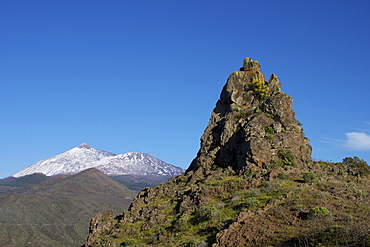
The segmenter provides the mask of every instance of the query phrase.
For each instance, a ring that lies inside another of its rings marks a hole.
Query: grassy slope
[[[221,246],[334,246],[338,245],[351,246],[366,246],[370,244],[369,234],[370,224],[370,203],[367,197],[370,193],[370,189],[367,185],[369,170],[367,164],[364,172],[360,172],[363,167],[341,164],[331,164],[323,162],[316,162],[309,165],[304,170],[287,166],[274,168],[243,176],[235,174],[231,170],[221,169],[209,172],[205,175],[197,174],[181,176],[163,185],[143,191],[123,219],[112,219],[116,225],[109,232],[104,232],[96,242],[95,246],[105,246],[109,244],[113,246],[192,246],[203,242],[204,246],[211,246],[214,242]]]
[[[1,188],[2,187],[4,186],[19,187],[23,187],[28,185],[40,183],[48,179],[49,178],[45,175],[38,173],[34,173],[36,174],[27,175],[19,178],[15,178],[9,181],[4,181],[0,183]]]

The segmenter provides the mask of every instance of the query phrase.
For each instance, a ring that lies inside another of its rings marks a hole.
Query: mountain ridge
[[[35,173],[42,173],[48,176],[53,176],[70,174],[75,174],[87,169],[95,167],[108,175],[125,175],[129,174],[142,175],[151,175],[151,174],[176,176],[184,172],[183,169],[164,162],[161,160],[150,155],[136,152],[132,152],[121,154],[116,154],[98,149],[92,147],[86,143],[83,143],[78,146],[58,155],[42,160],[24,168],[12,174],[11,177],[19,177]]]

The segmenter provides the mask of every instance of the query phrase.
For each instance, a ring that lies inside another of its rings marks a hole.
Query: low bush
[[[342,162],[343,164],[348,166],[348,171],[347,171],[350,175],[359,176],[366,176],[370,174],[370,168],[366,161],[363,160],[356,156],[352,157],[348,157],[344,158]]]
[[[301,175],[305,183],[309,183],[314,182],[318,180],[318,176],[314,173],[312,172],[303,172]]]
[[[294,155],[290,150],[286,149],[279,149],[278,154],[279,159],[277,160],[273,160],[272,163],[273,166],[278,166],[282,167],[287,166],[292,166],[297,168],[298,166],[295,160],[295,156]]]
[[[254,91],[259,100],[262,101],[269,97],[270,95],[270,90],[266,83],[262,79],[258,78],[254,78],[252,82],[253,88]]]
[[[315,207],[311,208],[308,214],[309,218],[323,218],[331,216],[331,214],[329,210],[327,208],[323,207]]]
[[[216,211],[216,208],[208,206],[201,206],[195,213],[194,222],[195,224],[199,224],[198,223],[211,220],[214,215]]]
[[[273,128],[271,127],[266,127],[268,126],[264,127],[265,132],[270,133],[268,134],[273,134],[275,132]]]
[[[275,137],[271,134],[266,134],[265,137],[265,139],[269,140],[273,140],[274,138]]]

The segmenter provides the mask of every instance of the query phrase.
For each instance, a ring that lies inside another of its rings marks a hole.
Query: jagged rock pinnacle
[[[295,114],[292,108],[292,98],[281,91],[281,84],[277,76],[273,74],[267,82],[264,75],[260,71],[261,67],[258,62],[247,57],[243,63],[243,67],[230,75],[213,112],[210,121],[201,138],[201,146],[196,157],[188,168],[187,172],[195,171],[200,168],[209,169],[220,167],[230,167],[237,171],[254,171],[272,166],[279,162],[288,162],[285,156],[290,156],[292,165],[303,165],[311,159],[311,147],[305,137],[300,124],[295,118]]]
[[[260,71],[261,66],[259,65],[257,60],[252,60],[251,58],[247,57],[246,57],[243,62],[243,68],[242,66],[241,71],[249,71],[253,70],[256,71]]]

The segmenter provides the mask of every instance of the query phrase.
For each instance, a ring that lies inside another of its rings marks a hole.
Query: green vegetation
[[[363,161],[355,158],[345,159],[344,163],[312,162],[294,170],[295,158],[289,150],[281,149],[278,153],[279,162],[284,169],[272,167],[244,174],[237,173],[231,169],[221,167],[205,174],[199,173],[182,176],[154,188],[147,189],[151,193],[141,192],[144,196],[140,197],[134,202],[131,210],[125,213],[125,220],[118,220],[109,232],[103,232],[98,241],[102,246],[138,246],[210,246],[224,236],[235,241],[234,246],[250,246],[251,241],[256,246],[369,246],[370,203],[366,196],[370,193],[368,185],[368,176],[363,175],[358,176],[357,164]],[[280,172],[271,177],[273,170]],[[246,235],[249,239],[241,237],[240,232]]]
[[[308,214],[309,217],[314,218],[323,218],[331,216],[331,214],[329,210],[327,208],[323,207],[314,207],[312,208],[311,208]]]
[[[297,168],[298,166],[298,164],[296,163],[294,154],[288,149],[279,149],[278,154],[278,160],[273,160],[272,163],[273,166],[277,166],[284,167],[288,166],[289,167],[293,167]]]
[[[273,116],[272,115],[268,113],[264,113],[264,115],[268,117],[273,118]]]
[[[237,122],[241,119],[245,119],[246,118],[254,113],[255,109],[254,108],[252,109],[246,110],[242,110],[237,113],[234,117],[235,122]]]
[[[266,134],[265,137],[265,139],[269,140],[273,140],[274,139],[274,135],[270,134]]]
[[[285,172],[282,172],[278,174],[277,178],[285,180],[283,179],[289,179],[290,177],[290,175],[289,174]]]
[[[349,166],[348,172],[353,175],[358,176],[365,176],[370,174],[370,168],[366,161],[363,160],[356,156],[352,157],[348,157],[344,158],[342,163]]]
[[[315,173],[311,172],[303,172],[302,175],[302,177],[305,183],[307,183],[314,182],[318,180],[318,177]]]
[[[220,175],[211,176],[202,183],[198,185],[179,187],[178,190],[182,191],[186,194],[200,193],[196,197],[208,202],[201,206],[193,208],[185,213],[178,213],[176,209],[183,203],[181,198],[166,196],[163,194],[158,194],[153,202],[149,204],[141,204],[140,210],[156,211],[158,215],[166,215],[160,222],[148,223],[149,218],[138,221],[134,223],[127,223],[120,225],[120,231],[114,234],[115,238],[112,241],[118,245],[125,246],[146,246],[150,245],[173,246],[192,246],[198,243],[206,242],[210,243],[214,242],[216,233],[226,228],[236,219],[240,212],[253,211],[266,206],[272,201],[279,198],[288,192],[292,186],[295,187],[297,183],[292,180],[282,181],[283,180],[267,181],[260,186],[250,190],[242,189],[251,182],[247,179],[231,175]],[[167,183],[175,186],[179,181],[175,180]]]
[[[365,222],[353,222],[351,221],[347,222],[347,225],[341,225],[341,226],[334,224],[334,222],[325,219],[321,220],[317,220],[314,224],[313,228],[298,237],[299,246],[309,247],[326,246],[369,246],[370,242],[370,238],[369,231],[368,227]]]
[[[37,184],[42,182],[48,179],[49,178],[45,175],[40,173],[34,173],[36,174],[27,175],[23,177],[21,177],[11,181],[0,183],[0,186],[21,187],[23,187],[28,185]]]
[[[269,97],[270,95],[270,90],[268,86],[266,85],[265,81],[264,81],[259,78],[254,78],[252,82],[253,88],[254,91],[259,100],[262,101]]]
[[[268,134],[273,134],[275,132],[273,128],[271,127],[265,126],[267,127],[264,127],[265,132],[270,133]]]
[[[273,135],[275,132],[273,128],[271,127],[266,126],[265,128],[264,126],[265,133],[266,131],[265,139],[269,140],[273,140],[274,139],[274,135]]]

